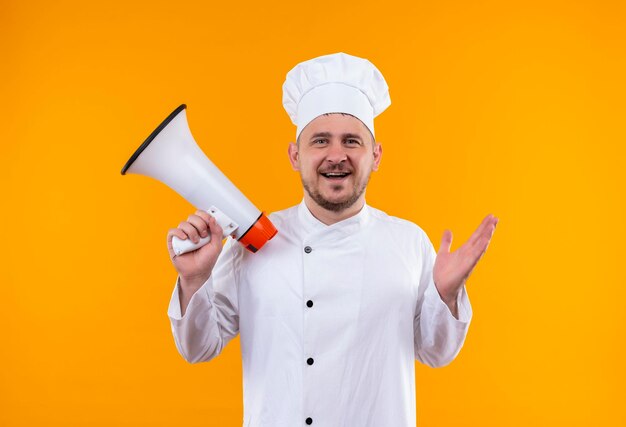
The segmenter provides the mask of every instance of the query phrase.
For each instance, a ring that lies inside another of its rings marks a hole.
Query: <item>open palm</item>
[[[433,276],[435,284],[440,295],[444,302],[449,305],[455,301],[458,293],[474,269],[476,265],[485,252],[493,235],[498,219],[490,214],[482,220],[482,222],[467,242],[454,252],[450,252],[452,240],[452,232],[446,229],[442,238],[441,245],[436,258],[433,271]]]

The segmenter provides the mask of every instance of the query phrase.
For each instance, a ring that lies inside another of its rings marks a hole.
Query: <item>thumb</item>
[[[211,217],[209,221],[209,231],[211,235],[211,240],[210,244],[214,245],[221,245],[222,239],[223,230],[217,222],[214,217]]]
[[[452,232],[449,230],[445,230],[443,234],[439,251],[439,253],[449,253],[452,241]]]

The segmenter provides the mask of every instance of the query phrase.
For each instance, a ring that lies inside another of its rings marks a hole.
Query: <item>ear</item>
[[[297,171],[300,171],[298,146],[294,143],[290,142],[288,149],[288,153],[289,159],[293,169]]]
[[[382,157],[382,146],[380,143],[376,142],[373,151],[374,163],[372,167],[372,171],[377,171]]]

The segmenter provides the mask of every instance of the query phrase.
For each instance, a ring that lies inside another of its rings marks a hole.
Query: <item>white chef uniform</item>
[[[441,299],[433,282],[432,271],[436,253],[426,234],[415,224],[386,214],[367,205],[355,216],[328,226],[317,220],[303,203],[269,216],[279,233],[254,255],[229,238],[209,279],[192,297],[185,315],[181,316],[178,282],[173,293],[168,311],[177,348],[188,362],[206,361],[218,355],[230,340],[240,332],[244,389],[244,427],[289,427],[310,425],[328,427],[407,427],[416,425],[414,359],[431,366],[442,366],[453,360],[463,345],[472,314],[465,287],[459,292],[459,319],[455,319]]]

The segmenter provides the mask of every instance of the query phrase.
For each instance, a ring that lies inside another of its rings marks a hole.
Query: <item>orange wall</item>
[[[501,218],[493,242],[467,285],[476,314],[464,350],[451,366],[435,370],[420,365],[417,370],[419,426],[569,426],[626,425],[623,404],[626,283],[624,279],[625,183],[626,13],[623,2],[579,1],[286,2],[282,4],[259,2],[144,2],[4,1],[0,5],[1,166],[3,243],[0,250],[2,282],[0,321],[4,335],[0,349],[0,426],[238,426],[242,416],[241,365],[238,340],[231,343],[220,357],[208,364],[188,365],[176,352],[165,313],[176,275],[166,252],[165,234],[195,210],[170,189],[150,178],[120,175],[120,168],[149,133],[177,104],[187,103],[190,126],[199,145],[259,208],[271,212],[298,203],[302,194],[298,177],[288,164],[286,150],[296,131],[281,106],[281,87],[286,72],[298,62],[339,50],[370,59],[386,75],[393,104],[377,121],[377,135],[385,149],[380,171],[373,176],[367,197],[369,204],[422,225],[438,249],[443,229],[453,229],[455,250],[490,211]]]

